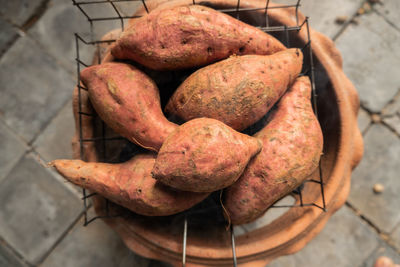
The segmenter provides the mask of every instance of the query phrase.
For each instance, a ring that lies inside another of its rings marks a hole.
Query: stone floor
[[[75,46],[73,33],[78,32],[89,39],[89,24],[81,12],[68,0],[0,0],[0,91],[0,204],[0,266],[168,266],[163,263],[143,258],[126,249],[119,237],[99,220],[83,228],[83,210],[80,192],[51,170],[43,167],[43,163],[57,158],[71,158],[70,140],[74,130],[74,125],[71,110],[71,94],[76,81]],[[364,136],[365,152],[363,160],[353,173],[351,191],[347,204],[332,217],[322,232],[302,250],[296,254],[277,259],[268,266],[372,266],[377,256],[388,255],[400,264],[400,179],[400,78],[400,0],[383,0],[370,6],[366,0],[322,0],[318,1],[302,0],[301,10],[310,17],[311,26],[333,38],[343,55],[345,72],[357,88],[361,102],[358,122]],[[107,16],[115,11],[100,4],[85,6],[87,14],[96,17]],[[119,27],[119,21],[105,23],[94,23],[95,39],[110,29]],[[116,7],[124,14],[130,14],[135,6],[120,1]],[[91,48],[81,49],[80,57],[87,62],[92,54]],[[381,194],[374,193],[373,186],[378,183],[382,184],[385,189]],[[280,3],[292,3],[296,0],[279,0]]]

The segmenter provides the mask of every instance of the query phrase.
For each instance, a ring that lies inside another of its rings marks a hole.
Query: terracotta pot
[[[359,104],[357,92],[342,70],[342,58],[332,41],[318,32],[310,29],[315,71],[315,82],[318,96],[317,103],[319,120],[324,134],[324,154],[321,161],[326,207],[326,212],[318,208],[312,207],[291,208],[283,215],[267,225],[237,237],[236,242],[237,259],[241,266],[263,266],[274,258],[300,250],[316,235],[320,232],[331,215],[343,205],[349,193],[351,172],[361,159],[363,152],[363,142],[356,120]],[[130,249],[143,256],[169,262],[179,267],[182,256],[182,241],[183,217],[179,215],[159,218],[139,216],[111,203],[108,209],[110,214],[121,214],[125,216],[105,219],[106,223],[118,233]],[[193,223],[189,220],[188,238],[186,252],[187,266],[232,266],[232,252],[230,236],[219,222],[205,224]],[[93,117],[83,116],[79,119],[79,101],[82,112],[93,113],[86,91],[80,90],[80,102],[77,88],[74,94],[74,110],[77,130],[73,143],[75,157],[90,161],[102,160],[104,148],[114,151],[121,147],[121,141],[110,141],[105,146],[100,142],[85,142],[83,146],[79,146],[80,128],[82,125],[82,138],[91,138],[99,136],[100,128]],[[296,26],[295,8],[289,9],[269,9],[268,13],[270,25]],[[320,187],[308,182],[303,189],[303,202],[322,204]],[[290,31],[291,47],[303,47],[308,41],[307,29],[304,25],[300,31]],[[264,10],[240,13],[240,19],[254,25],[264,25]],[[150,10],[157,7],[168,6],[193,2],[190,0],[171,1],[161,0],[159,1],[146,1]],[[211,0],[203,2],[217,8],[235,8],[237,0]],[[105,215],[105,200],[97,195],[93,200],[96,211],[100,215]],[[248,1],[241,0],[241,8],[265,7],[265,1],[258,0]],[[297,17],[300,23],[306,19],[300,12]],[[315,173],[315,179],[319,179],[319,174]]]

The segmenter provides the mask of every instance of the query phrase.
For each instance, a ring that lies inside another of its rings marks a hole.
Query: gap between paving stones
[[[355,11],[353,15],[350,16],[350,17],[343,25],[339,30],[332,38],[333,41],[335,42],[340,35],[348,28],[348,26],[352,24],[354,19],[358,16],[358,11],[365,3],[369,2],[369,0],[365,0],[361,2],[359,8]]]
[[[77,217],[71,224],[62,234],[56,241],[42,257],[39,261],[38,260],[37,266],[40,266],[49,256],[54,250],[62,241],[72,230],[79,222],[80,220],[84,215],[91,207],[91,203],[89,203],[86,210],[83,209]]]
[[[36,8],[35,12],[22,24],[24,25],[19,26],[4,16],[0,13],[1,18],[3,19],[15,28],[17,31],[18,36],[9,42],[4,50],[4,52],[0,54],[0,58],[12,47],[19,38],[20,37],[24,36],[29,29],[31,27],[36,23],[45,12],[47,10],[48,4],[51,0],[45,0],[40,6]]]
[[[395,29],[400,32],[400,28],[393,23],[393,22],[388,19],[387,18],[386,16],[377,10],[373,7],[374,12],[378,14],[380,16],[390,25]]]
[[[5,22],[10,24],[16,31],[16,36],[8,42],[6,43],[4,48],[0,53],[0,59],[14,44],[21,36],[25,35],[25,34],[21,29],[17,27],[4,17],[0,14],[1,19],[5,21]]]
[[[360,103],[360,108],[361,108],[368,113],[368,114],[371,118],[371,122],[362,133],[363,137],[364,136],[372,125],[375,124],[379,123],[383,125],[387,128],[398,137],[400,138],[400,134],[389,124],[382,119],[386,118],[390,118],[394,116],[396,116],[396,114],[390,115],[385,115],[383,111],[389,107],[395,100],[400,101],[400,89],[396,94],[391,101],[390,101],[377,113],[371,112],[368,108],[361,104]],[[375,123],[372,119],[372,115],[376,115],[380,117],[380,121],[376,122]]]
[[[358,217],[373,229],[377,232],[381,240],[382,240],[398,253],[400,253],[400,250],[395,246],[393,241],[390,236],[384,233],[357,209],[347,201],[346,201],[345,205],[351,209]],[[332,39],[335,42],[339,37],[349,26],[355,18],[363,15],[358,15],[358,9],[346,22]],[[360,8],[362,8],[365,3],[370,3],[372,7],[372,12],[374,12],[383,18],[388,24],[394,28],[399,31],[399,28],[387,19],[384,15],[377,11],[374,7],[375,4],[371,4],[369,0],[366,0],[361,3]],[[385,126],[398,137],[400,137],[398,133],[389,125],[382,120],[378,123],[380,123]],[[361,134],[364,136],[373,124],[377,123],[372,121]],[[373,113],[367,108],[360,104],[360,108],[362,108],[368,113],[370,118]],[[383,110],[393,103],[393,99],[388,103],[387,103],[383,109],[377,114],[381,116]],[[394,98],[395,100],[400,93],[400,89]],[[381,117],[385,117],[384,115]]]
[[[53,178],[57,180],[60,183],[75,196],[82,200],[82,192],[77,191],[76,188],[73,187],[73,183],[72,183],[65,179],[59,174],[55,171],[53,167],[48,165],[49,161],[48,163],[34,148],[29,152],[33,155],[35,155],[35,160],[44,168],[49,169],[49,170],[52,174]]]
[[[47,9],[49,1],[51,0],[45,0],[35,11],[33,15],[21,26],[22,31],[26,31],[37,22]]]
[[[29,146],[33,148],[34,143],[37,139],[43,132],[55,119],[62,111],[64,107],[68,104],[71,99],[69,97],[61,106],[61,108],[56,112],[54,112],[53,116],[51,116],[49,120],[45,123],[42,126],[38,131],[33,137],[30,142],[27,143]],[[72,99],[72,94],[73,92],[71,89],[71,97]],[[71,113],[72,111],[72,105],[71,107]],[[72,140],[72,135],[71,138]]]
[[[349,202],[347,201],[346,200],[345,205],[348,207],[363,221],[373,229],[375,230],[381,240],[382,240],[389,246],[398,253],[400,254],[400,250],[395,246],[394,242],[389,235],[383,232],[370,220],[366,217],[357,209]]]
[[[393,246],[390,241],[390,237],[382,233],[382,231],[377,227],[369,220],[357,210],[347,201],[346,204],[360,219],[364,221],[379,234],[380,238],[385,241],[388,245],[394,249],[400,254],[400,251]],[[48,0],[43,3],[31,17],[20,27],[22,28],[16,27],[23,32],[23,34],[39,20],[42,14],[46,11],[49,0]],[[65,237],[71,230],[77,224],[84,214],[84,210],[77,217],[74,221],[65,231],[49,250],[42,258],[39,262],[39,265],[44,262],[44,261]],[[28,144],[28,150],[24,154],[24,155],[28,153],[33,152],[40,157],[40,154],[34,150],[31,146],[44,129],[51,123],[59,113],[61,109],[53,115],[51,118],[40,130]],[[351,23],[353,18],[357,17],[357,10],[343,26],[333,38],[334,41],[342,34]],[[59,60],[55,58],[50,54],[49,54],[40,42],[33,38],[32,38],[48,55],[54,59],[57,64],[66,69],[70,73],[71,73]],[[25,263],[28,264],[22,257],[18,252],[17,252],[0,237],[0,242],[4,243],[7,247]],[[397,30],[400,31],[395,25],[386,19],[384,15],[374,9],[372,10],[385,19],[385,21]],[[381,123],[389,128],[393,132],[398,136],[397,132],[393,130],[390,126],[383,122]],[[12,46],[19,37],[12,41],[8,47],[7,45],[6,51]],[[372,122],[366,129],[363,134],[365,134],[368,130],[372,124]],[[17,134],[6,124],[15,135],[22,138]],[[369,115],[372,115],[370,111],[364,107],[363,108],[367,111]],[[363,1],[360,7],[369,1],[367,0]],[[63,105],[67,104],[67,100]]]
[[[9,250],[12,254],[12,256],[13,256],[23,263],[28,266],[34,266],[32,265],[24,259],[22,255],[16,250],[5,240],[0,236],[0,245],[4,247]]]

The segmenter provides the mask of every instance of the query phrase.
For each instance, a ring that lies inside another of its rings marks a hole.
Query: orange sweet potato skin
[[[171,70],[195,67],[205,65],[227,57],[233,54],[241,55],[250,54],[271,54],[286,49],[277,39],[252,26],[246,24],[227,15],[207,7],[196,5],[174,7],[170,9],[156,10],[138,19],[132,20],[130,26],[123,33],[112,50],[112,55],[119,59],[131,59],[149,68],[159,70]]]
[[[160,99],[158,89],[154,82],[142,72],[128,64],[111,62],[85,68],[81,73],[81,80],[87,86],[91,103],[102,120],[111,128],[122,136],[135,143],[143,147],[154,151],[158,151],[165,139],[177,126],[166,119],[161,110]]]
[[[301,72],[303,56],[299,49],[289,49],[267,56],[251,55],[231,57],[200,69],[187,78],[173,94],[166,107],[166,113],[180,117],[186,121],[194,118],[207,117],[216,119],[239,131],[243,130],[261,119],[283,94]]]
[[[234,183],[240,176],[250,159],[261,150],[261,143],[255,138],[240,133],[235,131],[231,128],[216,120],[207,118],[200,118],[189,121],[182,125],[167,138],[159,152],[152,173],[154,178],[169,186],[182,190],[197,192],[211,192],[228,186]]]
[[[150,176],[155,160],[155,155],[151,154],[143,154],[136,156],[129,161],[121,164],[110,164],[94,162],[84,162],[80,160],[56,160],[51,163],[61,175],[74,184],[98,193],[116,203],[127,208],[136,213],[148,216],[165,216],[177,213],[186,210],[204,199],[209,195],[206,193],[199,193],[176,191],[158,182]]]
[[[308,77],[300,77],[282,98],[278,104],[277,109],[271,114],[268,124],[254,136],[263,141],[263,149],[249,164],[243,174],[236,183],[227,189],[225,193],[224,205],[231,219],[233,224],[242,224],[251,222],[259,217],[276,201],[296,188],[308,176],[317,168],[323,147],[323,138],[320,126],[313,112],[310,99],[311,86]]]

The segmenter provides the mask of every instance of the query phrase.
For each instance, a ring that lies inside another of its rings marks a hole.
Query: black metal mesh
[[[304,26],[307,29],[308,41],[303,47],[299,47],[305,56],[303,67],[302,75],[308,75],[311,81],[312,91],[312,102],[315,113],[318,119],[318,111],[317,106],[313,60],[308,17],[303,21],[299,21],[298,11],[300,6],[300,0],[293,4],[279,5],[270,6],[270,1],[266,0],[263,8],[241,8],[238,0],[236,8],[222,9],[215,9],[240,19],[243,12],[259,12],[264,10],[264,20],[255,26],[265,32],[271,33],[288,47],[292,47],[290,36],[290,32],[299,32]],[[85,39],[79,34],[75,34],[76,48],[77,76],[77,80],[79,104],[79,125],[82,126],[82,117],[85,116],[96,116],[96,114],[89,114],[82,112],[81,104],[81,90],[88,90],[80,85],[80,72],[82,68],[90,65],[90,63],[83,62],[80,57],[80,51],[83,46],[91,46],[95,47],[98,54],[98,59],[100,64],[100,50],[99,45],[103,43],[111,43],[116,40],[101,40],[95,37],[94,28],[95,24],[102,21],[119,21],[120,29],[124,30],[127,20],[141,16],[126,15],[118,4],[130,2],[139,2],[148,14],[149,10],[145,0],[109,0],[87,1],[80,1],[72,0],[73,4],[78,8],[87,19],[90,26],[90,40]],[[319,167],[319,179],[311,179],[307,180],[292,193],[299,195],[299,204],[289,205],[273,205],[272,208],[304,207],[312,206],[321,209],[325,211],[326,207],[324,195],[324,190],[323,175],[320,160]],[[277,8],[290,8],[295,9],[296,21],[296,25],[289,27],[285,25],[271,25],[268,14],[269,10]],[[81,159],[84,157],[84,142],[98,142],[102,144],[102,161],[108,162],[106,143],[118,140],[125,140],[121,137],[107,137],[106,132],[106,125],[102,121],[101,132],[101,136],[88,139],[83,139],[82,127],[80,127],[80,143]],[[308,183],[313,183],[319,185],[322,197],[322,206],[315,203],[303,203],[303,187]],[[93,4],[100,5],[109,5],[115,13],[111,16],[101,17],[91,17],[86,10]],[[185,212],[183,217],[184,223],[183,253],[182,262],[185,266],[186,237],[188,217],[194,214],[203,212],[201,208],[194,211]],[[85,213],[85,226],[99,218],[112,217],[118,216],[118,214],[109,214],[108,210],[109,202],[105,200],[106,216],[97,216],[89,219]],[[86,190],[83,190],[83,202],[85,211],[89,208],[88,199],[97,193],[87,194]],[[236,266],[236,261],[234,241],[233,228],[230,226],[232,241],[234,266]],[[207,1],[192,0],[192,4],[203,4],[207,5]],[[219,205],[218,200],[214,204]]]

